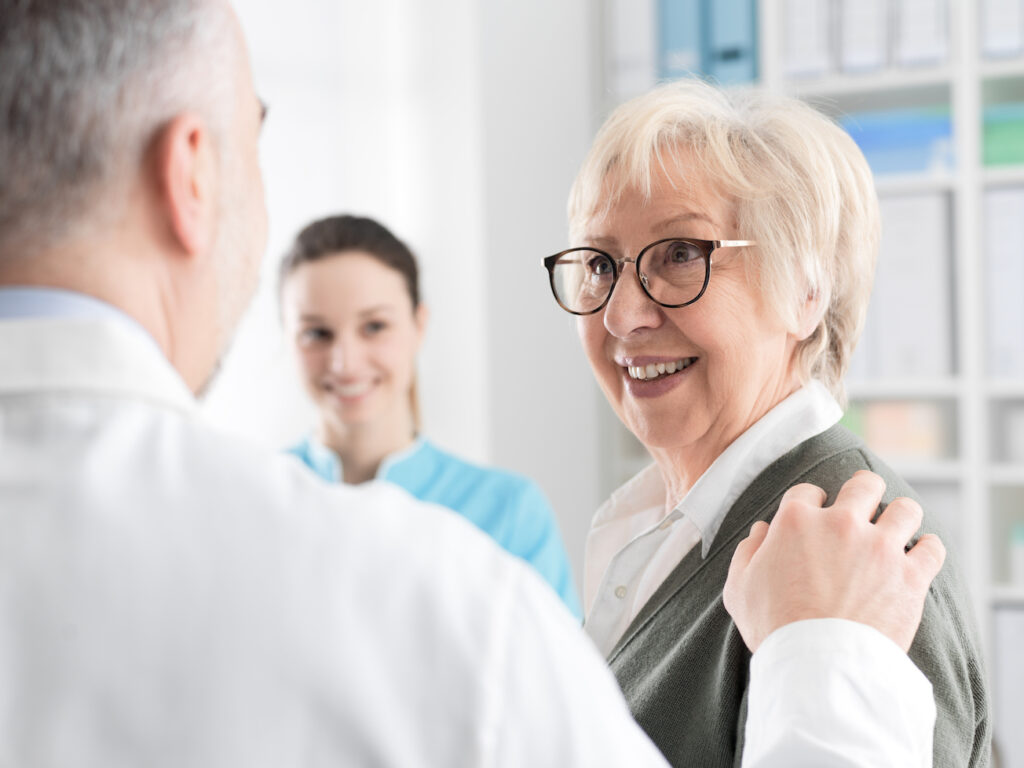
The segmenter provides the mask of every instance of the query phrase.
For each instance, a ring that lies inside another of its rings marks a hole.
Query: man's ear
[[[163,204],[170,233],[186,253],[193,255],[205,253],[212,245],[217,225],[216,166],[212,136],[204,120],[193,114],[181,114],[165,126],[158,139],[156,156],[160,198]]]

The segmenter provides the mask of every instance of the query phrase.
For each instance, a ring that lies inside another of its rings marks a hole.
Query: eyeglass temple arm
[[[757,244],[756,241],[744,240],[718,240],[713,241],[715,248],[732,247],[736,247],[753,246]]]

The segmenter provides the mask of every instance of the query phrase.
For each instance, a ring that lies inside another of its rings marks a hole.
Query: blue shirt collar
[[[0,286],[0,320],[11,320],[50,317],[108,319],[122,323],[145,335],[151,343],[156,344],[151,334],[133,318],[111,304],[86,294],[57,288],[28,286]]]

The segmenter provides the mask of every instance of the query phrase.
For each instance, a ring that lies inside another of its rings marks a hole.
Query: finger
[[[740,542],[735,551],[731,562],[724,591],[724,595],[727,609],[732,613],[730,606],[733,590],[739,588],[743,574],[754,555],[763,543],[769,527],[767,523],[760,521],[753,525],[747,538]]]
[[[876,525],[903,546],[911,539],[920,527],[923,519],[923,511],[920,505],[912,499],[905,497],[898,497],[888,504],[877,520]]]
[[[885,481],[873,472],[862,470],[855,473],[852,478],[846,481],[841,488],[831,509],[842,511],[851,511],[870,520],[874,517],[885,492]]]
[[[929,585],[942,568],[946,555],[946,550],[940,539],[935,534],[924,534],[907,553],[908,559],[914,564],[918,575],[924,582],[922,586]]]
[[[797,503],[822,508],[828,496],[824,490],[812,484],[806,483],[802,483],[792,487],[786,491],[780,503],[780,509],[790,503]]]
[[[750,533],[736,548],[730,566],[728,578],[732,579],[735,571],[737,577],[741,574],[763,542],[768,530],[768,524],[760,520],[752,526]]]

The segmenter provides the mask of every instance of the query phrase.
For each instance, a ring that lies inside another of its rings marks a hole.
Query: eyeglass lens
[[[654,243],[643,250],[637,260],[638,275],[648,295],[663,305],[681,305],[693,301],[701,292],[706,282],[708,259],[699,245],[682,240],[668,240]],[[584,313],[592,312],[598,309],[608,297],[616,280],[616,265],[609,256],[599,251],[580,249],[563,254],[556,262],[552,272],[552,282],[557,299],[570,311]]]

